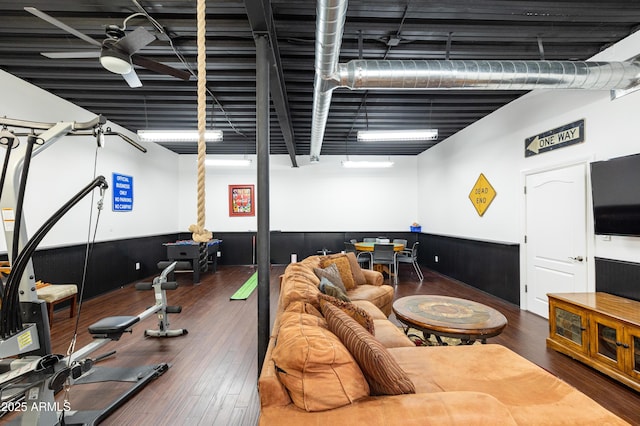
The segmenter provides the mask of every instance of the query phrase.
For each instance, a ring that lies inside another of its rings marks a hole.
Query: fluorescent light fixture
[[[197,142],[199,138],[198,131],[196,130],[139,130],[137,133],[141,141],[150,142]],[[220,130],[207,130],[205,133],[205,141],[210,142],[219,142],[223,140],[223,132]]]
[[[210,166],[219,166],[226,167],[224,166],[237,167],[243,167],[250,166],[252,162],[250,159],[205,159],[205,165]]]
[[[389,161],[352,161],[348,160],[346,161],[342,161],[342,166],[346,168],[388,168],[393,166],[395,162]]]
[[[414,130],[391,130],[369,131],[358,131],[357,140],[361,142],[386,141],[416,141],[435,140],[438,136],[438,129],[416,129]]]

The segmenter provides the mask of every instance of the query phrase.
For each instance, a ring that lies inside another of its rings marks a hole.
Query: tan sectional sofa
[[[465,346],[417,347],[388,319],[393,299],[393,287],[383,284],[383,276],[378,272],[360,269],[352,254],[331,256],[313,256],[288,266],[282,278],[279,302],[268,348],[259,379],[259,389],[261,404],[260,425],[271,425],[429,425],[621,425],[627,423],[566,383],[503,346],[493,344]],[[340,275],[351,273],[354,280],[345,285],[352,304],[335,305],[326,301],[331,298],[319,295],[320,280],[313,269],[335,261],[341,264]],[[356,319],[365,310],[374,325],[374,338]],[[344,258],[348,260],[349,269],[345,269]]]

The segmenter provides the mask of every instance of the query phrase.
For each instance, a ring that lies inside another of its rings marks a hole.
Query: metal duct
[[[346,16],[347,0],[318,0],[317,6],[314,95],[310,150],[310,162],[318,162],[325,131],[333,89],[340,87],[355,89],[474,89],[507,90],[558,89],[622,90],[636,88],[640,82],[640,62],[505,61],[441,60],[402,60],[396,61],[354,60],[344,64],[338,64],[341,41]]]
[[[315,57],[315,68],[314,91],[310,148],[310,162],[318,162],[330,106],[332,93],[331,86],[327,81],[336,73],[339,57],[348,0],[318,0],[317,6]]]
[[[335,81],[337,86],[353,89],[479,89],[502,90],[563,89],[587,89],[591,90],[626,89],[637,84],[640,76],[640,62],[585,62],[563,61],[484,61],[462,60],[400,60],[396,61],[378,60],[354,60],[344,64],[339,64]]]

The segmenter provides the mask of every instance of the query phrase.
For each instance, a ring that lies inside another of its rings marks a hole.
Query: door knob
[[[574,261],[581,262],[585,259],[581,256],[576,256],[578,257],[570,257],[568,258]]]

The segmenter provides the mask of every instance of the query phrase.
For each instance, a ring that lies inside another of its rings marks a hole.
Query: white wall
[[[413,156],[390,157],[396,163],[392,169],[345,169],[340,166],[344,156],[322,156],[320,163],[308,164],[308,157],[298,157],[299,168],[293,168],[287,155],[272,155],[270,159],[270,229],[282,231],[386,231],[391,232],[408,231],[411,224],[416,220],[417,202],[417,158]],[[257,227],[256,217],[229,217],[228,206],[228,184],[255,184],[258,191],[260,186],[256,179],[256,165],[255,156],[249,156],[254,160],[250,168],[206,167],[206,228],[214,232],[227,231],[255,231]],[[179,159],[180,181],[180,208],[179,221],[181,230],[185,230],[197,220],[196,186],[197,182],[196,155],[181,155]],[[350,156],[352,160],[372,158]]]
[[[425,232],[470,238],[518,243],[522,241],[523,175],[526,171],[540,170],[577,161],[595,161],[640,152],[640,120],[636,117],[640,106],[640,93],[636,92],[611,102],[609,91],[542,90],[531,92],[472,125],[420,155],[418,160],[419,192],[418,218]],[[524,156],[524,139],[584,118],[586,142],[526,158]],[[637,262],[639,258],[640,238],[612,237],[610,242],[594,235],[589,204],[588,237],[591,255]],[[497,196],[482,218],[478,216],[468,196],[480,173],[484,173],[497,192]],[[594,58],[594,60],[626,60],[640,53],[640,33],[636,33]],[[590,203],[590,190],[588,185],[587,190]]]
[[[96,172],[106,177],[110,187],[113,172],[134,176],[134,203],[132,212],[112,212],[111,188],[107,191],[97,235],[98,241],[128,238],[174,232],[178,230],[178,209],[175,202],[178,189],[177,155],[155,144],[142,144],[149,150],[145,155],[116,136],[108,136],[106,140],[106,146],[98,151]],[[24,207],[27,232],[30,237],[48,217],[93,179],[96,144],[94,137],[68,136],[61,139],[34,157],[29,175]],[[74,121],[82,122],[92,119],[95,115],[0,70],[0,116],[21,120],[45,122]],[[48,247],[81,243],[87,240],[90,209],[90,196],[88,196],[57,223],[39,247]],[[106,126],[130,135],[134,135],[109,121]],[[5,239],[0,237],[0,251],[6,251]],[[27,139],[21,138],[21,142],[25,143]]]
[[[270,229],[285,231],[407,231],[411,223],[417,220],[417,158],[413,156],[392,157],[396,167],[388,169],[345,169],[341,167],[342,156],[323,156],[319,164],[308,164],[308,156],[298,157],[299,168],[292,168],[288,155],[277,155],[270,158]],[[155,144],[144,144],[149,153],[144,154],[134,149],[116,136],[109,136],[105,147],[98,150],[97,173],[105,176],[110,184],[112,172],[131,175],[134,181],[134,206],[132,212],[112,212],[111,207],[111,189],[107,192],[96,241],[110,240],[184,231],[197,220],[196,175],[196,155],[177,155]],[[33,158],[25,201],[25,219],[28,236],[32,235],[53,212],[93,179],[96,144],[93,137],[76,137],[66,136]],[[95,115],[0,70],[0,116],[22,120],[47,122],[91,120]],[[206,168],[206,227],[214,232],[255,231],[257,227],[256,217],[228,217],[228,184],[254,184],[259,191],[260,185],[256,181],[256,161],[253,155],[253,166],[248,168]],[[53,228],[40,246],[44,248],[82,243],[87,239],[90,212],[95,211],[88,197],[73,209]],[[109,121],[107,126],[134,137],[130,132]],[[0,251],[6,251],[5,239],[0,237]],[[380,158],[351,156],[352,160]]]

